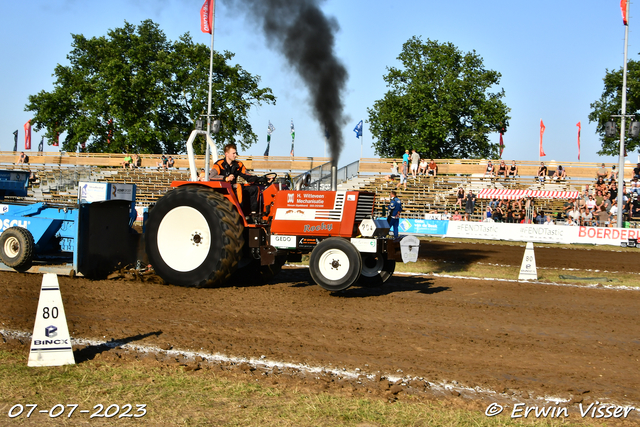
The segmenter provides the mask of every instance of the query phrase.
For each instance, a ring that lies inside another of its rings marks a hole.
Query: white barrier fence
[[[422,220],[402,219],[400,231],[405,234],[442,235],[447,237],[458,238],[517,241],[540,243],[583,244],[608,245],[620,246],[632,239],[640,239],[640,229],[590,227],[555,225],[519,224],[501,223],[456,221]]]

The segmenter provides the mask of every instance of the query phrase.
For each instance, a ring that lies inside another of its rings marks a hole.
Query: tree
[[[398,157],[407,149],[414,149],[421,154],[434,158],[462,158],[497,157],[498,144],[489,143],[488,134],[492,132],[506,132],[510,117],[506,114],[510,111],[501,100],[504,95],[504,90],[494,93],[488,92],[491,87],[498,84],[501,76],[498,72],[484,69],[482,58],[474,52],[463,54],[452,44],[428,40],[424,44],[420,38],[414,36],[403,45],[403,49],[398,58],[404,67],[400,69],[391,67],[383,78],[390,89],[381,100],[376,101],[373,107],[368,109],[370,128],[376,140],[374,146],[378,155],[389,157]]]
[[[605,134],[604,124],[611,120],[611,115],[621,115],[622,98],[623,68],[613,71],[606,70],[606,74],[604,78],[604,89],[600,99],[590,104],[592,111],[589,115],[589,121],[597,123],[596,133],[600,136],[601,142],[601,150],[596,154],[603,155],[610,155],[615,156],[619,155],[619,135],[612,137],[606,137]],[[636,114],[638,119],[640,119],[640,62],[629,60],[627,66],[627,114]],[[640,147],[640,138],[630,138],[627,131],[627,138],[625,142],[626,151],[630,152]],[[618,128],[619,130],[620,122],[620,118],[616,118]]]
[[[63,150],[76,151],[77,145],[86,143],[86,151],[97,152],[181,153],[185,151],[185,143],[194,126],[193,122],[207,110],[210,50],[206,45],[193,43],[188,33],[180,37],[178,41],[170,42],[156,24],[146,19],[137,27],[126,22],[123,28],[108,31],[108,36],[88,39],[81,35],[73,35],[72,50],[67,56],[70,64],[65,66],[58,64],[53,72],[56,79],[52,92],[42,91],[36,95],[31,95],[24,110],[36,113],[32,121],[36,131],[46,129],[45,135],[50,142],[58,135],[66,131],[66,136],[62,144]],[[258,140],[247,119],[250,107],[264,103],[276,104],[270,88],[259,88],[260,77],[249,74],[238,65],[232,66],[226,63],[235,56],[230,52],[216,53],[214,59],[212,114],[222,120],[221,132],[214,136],[218,144],[232,140],[245,148]]]

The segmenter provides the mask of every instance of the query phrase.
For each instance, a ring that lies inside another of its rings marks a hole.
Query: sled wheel
[[[396,264],[395,260],[389,260],[386,254],[378,253],[374,253],[362,254],[362,270],[358,283],[366,287],[375,287],[380,286],[386,282],[394,273]]]
[[[362,261],[360,253],[351,242],[345,239],[336,237],[323,240],[314,248],[310,256],[309,265],[311,275],[313,280],[324,289],[331,291],[338,291],[346,289],[354,283],[358,278],[360,274],[362,266]]]
[[[15,269],[25,269],[31,266],[33,258],[35,246],[34,240],[32,235],[27,229],[20,227],[10,227],[0,234],[0,258],[4,264]]]
[[[242,255],[242,248],[244,244],[243,227],[239,213],[231,203],[220,194],[209,188],[197,185],[186,185],[172,190],[159,200],[149,213],[145,242],[150,262],[157,274],[168,283],[181,286],[200,287],[216,286],[225,282],[235,270]]]

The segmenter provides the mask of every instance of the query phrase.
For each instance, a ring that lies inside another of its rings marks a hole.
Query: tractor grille
[[[355,220],[358,222],[371,217],[373,213],[375,195],[372,193],[360,193],[358,199],[356,210],[356,215]]]

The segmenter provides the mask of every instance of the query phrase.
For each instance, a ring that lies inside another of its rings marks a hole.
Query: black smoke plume
[[[346,123],[343,112],[342,92],[346,84],[348,74],[344,66],[334,54],[335,34],[340,28],[335,18],[329,18],[320,10],[319,5],[324,0],[229,0],[230,5],[235,6],[234,10],[243,12],[262,27],[269,46],[275,48],[283,54],[291,66],[300,76],[310,93],[314,115],[329,138],[329,148],[333,163],[337,165],[342,147],[342,128]]]

